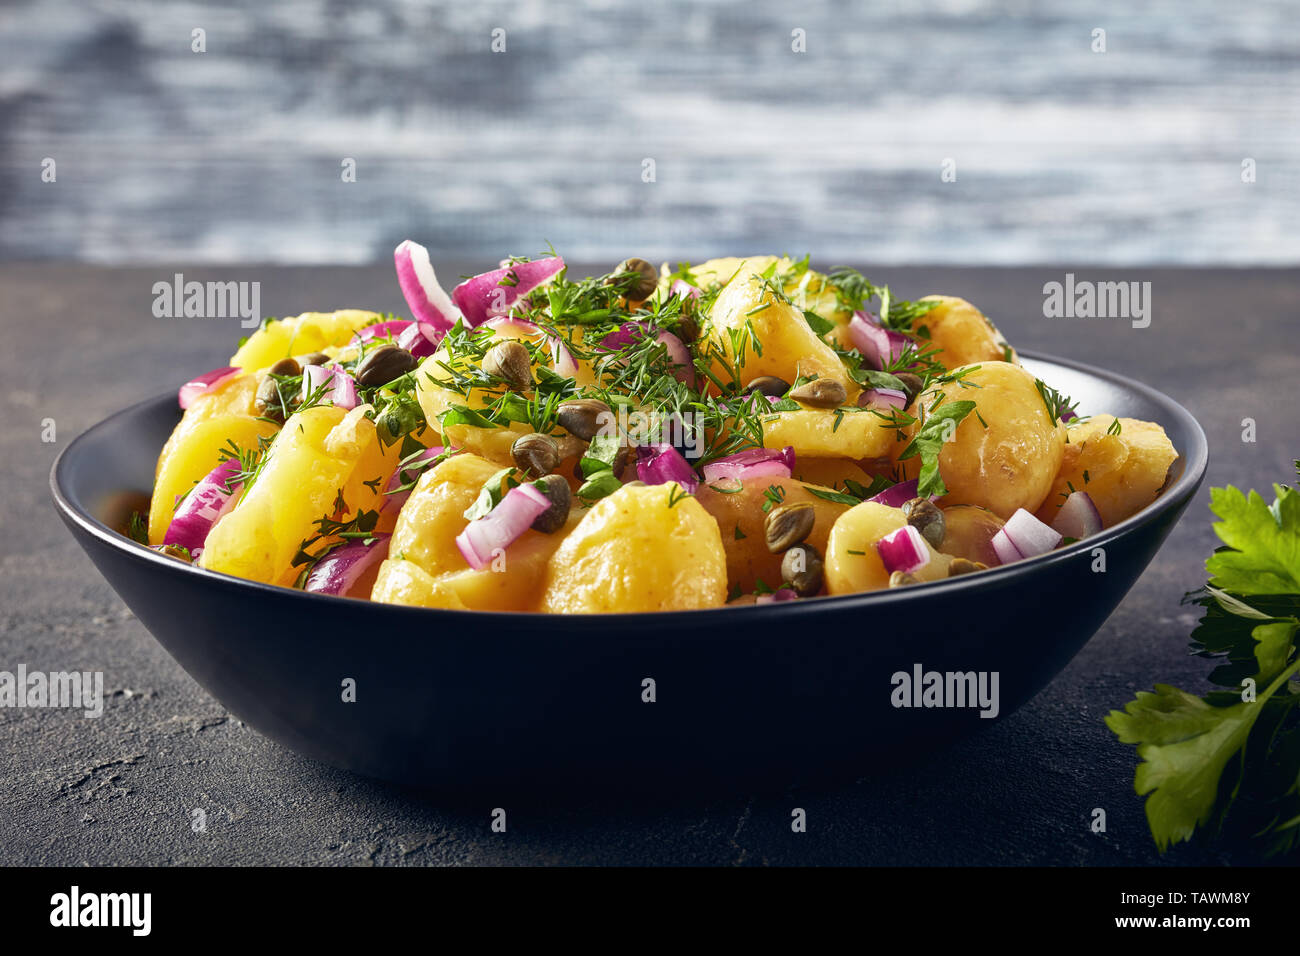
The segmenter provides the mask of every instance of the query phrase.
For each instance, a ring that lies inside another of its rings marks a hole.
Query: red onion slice
[[[416,458],[395,468],[386,485],[384,502],[380,509],[382,512],[401,508],[410,496],[411,490],[400,492],[394,490],[407,482],[401,478],[403,471],[409,471],[419,464],[441,455],[444,450],[444,446],[433,446],[420,453]]]
[[[767,477],[791,477],[795,462],[795,453],[792,445],[780,450],[761,448],[750,449],[719,459],[704,466],[702,470],[705,480],[710,482],[723,479],[736,479],[742,481],[752,478]]]
[[[352,377],[337,366],[306,366],[303,371],[302,395],[304,400],[324,384],[329,383],[322,397],[338,407],[350,410],[358,406],[356,384]]]
[[[426,248],[408,239],[399,244],[393,253],[399,285],[415,319],[422,332],[431,343],[436,345],[461,316],[460,310],[454,305],[438,281]]]
[[[667,443],[637,446],[637,475],[640,480],[652,485],[675,482],[689,493],[694,494],[700,482],[691,466],[675,447]]]
[[[1039,520],[1031,513],[1021,507],[1009,518],[1001,531],[1020,554],[1027,558],[1047,553],[1059,545],[1062,539],[1061,534]]]
[[[1090,496],[1085,492],[1077,491],[1070,494],[1059,510],[1055,519],[1052,523],[1052,528],[1064,536],[1078,540],[1099,533],[1103,527],[1102,517]]]
[[[232,379],[242,374],[242,369],[238,367],[222,367],[205,373],[190,380],[179,389],[178,400],[181,409],[188,409],[199,396],[216,390]]]
[[[704,293],[701,289],[681,279],[677,279],[670,285],[670,296],[685,296],[693,299],[701,297]]]
[[[863,357],[864,364],[873,369],[880,370],[897,361],[912,344],[908,337],[896,331],[886,329],[867,320],[861,312],[855,313],[849,324],[849,331],[852,342]]]
[[[457,546],[471,568],[481,570],[490,564],[498,551],[502,551],[521,536],[551,504],[548,498],[532,484],[523,484],[511,489],[489,514],[472,520],[456,539]]]
[[[899,508],[908,501],[918,497],[918,479],[911,480],[898,483],[886,489],[869,499],[870,502],[885,505],[892,508]]]
[[[864,391],[860,396],[858,402],[859,407],[874,406],[880,408],[906,409],[907,405],[906,394],[900,390],[888,388],[872,388]]]
[[[371,325],[364,328],[355,333],[352,341],[358,345],[374,339],[392,336],[395,341],[399,339],[402,333],[409,328],[415,327],[416,323],[406,320],[392,320]]]
[[[230,458],[220,463],[193,488],[179,503],[163,539],[163,545],[177,545],[187,548],[192,554],[203,546],[210,531],[220,519],[232,509],[242,488],[242,482],[227,488],[227,483],[242,469],[238,459]]]
[[[375,534],[373,538],[352,541],[330,552],[313,567],[304,585],[304,590],[310,592],[346,596],[367,570],[386,557],[389,547],[389,534]]]
[[[459,307],[470,327],[477,327],[493,317],[507,314],[518,301],[562,271],[566,265],[560,257],[554,256],[532,261],[520,262],[475,276],[454,287],[450,298]],[[508,275],[514,276],[510,285],[500,284]]]
[[[876,543],[876,549],[886,569],[891,573],[895,571],[914,572],[930,562],[930,551],[924,539],[914,526],[908,524],[885,536]]]

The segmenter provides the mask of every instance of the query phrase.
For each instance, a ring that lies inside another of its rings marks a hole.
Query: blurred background
[[[362,263],[383,259],[408,235],[458,262],[541,252],[549,242],[570,259],[603,260],[633,254],[682,260],[739,252],[810,251],[818,262],[1005,264],[1293,264],[1300,260],[1300,9],[1286,0],[1128,2],[924,0],[849,5],[825,0],[502,2],[243,0],[227,3],[7,0],[0,9],[0,260]],[[55,160],[55,182],[41,178],[46,158]],[[1254,160],[1254,183],[1242,182],[1245,160]],[[355,160],[355,183],[343,180],[346,159]],[[195,29],[204,31],[205,52],[193,52]]]

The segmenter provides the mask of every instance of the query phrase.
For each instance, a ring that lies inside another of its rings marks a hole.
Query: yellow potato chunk
[[[907,429],[909,436],[917,433],[933,407],[955,401],[974,401],[975,407],[945,441],[938,457],[940,475],[948,490],[945,505],[972,504],[987,508],[1005,520],[1021,507],[1034,513],[1047,497],[1064,455],[1065,427],[1052,419],[1033,375],[1018,365],[995,361],[974,365],[962,380],[934,386],[918,397],[910,412],[921,420]],[[919,471],[919,456],[898,462],[907,477],[915,477]]]
[[[715,518],[726,554],[727,574],[730,585],[746,593],[753,591],[758,580],[775,590],[782,582],[781,567],[782,555],[769,552],[765,542],[765,525],[767,514],[762,510],[769,487],[777,487],[783,496],[782,504],[812,503],[815,517],[813,529],[805,541],[824,553],[832,524],[850,506],[818,497],[807,483],[791,478],[754,478],[733,491],[740,484],[732,479],[701,485],[697,492],[699,503]]]
[[[1050,524],[1071,490],[1087,492],[1101,514],[1104,527],[1109,527],[1134,514],[1152,502],[1164,484],[1170,467],[1177,458],[1177,452],[1159,424],[1121,417],[1117,434],[1110,433],[1116,419],[1110,415],[1097,415],[1069,428],[1062,464],[1047,496],[1036,514],[1039,519]]]
[[[413,561],[390,557],[382,562],[371,595],[371,600],[384,603],[423,607],[462,610],[468,609],[452,589],[445,586]]]
[[[969,302],[959,297],[932,295],[919,300],[923,302],[934,301],[940,303],[917,321],[917,327],[928,330],[929,345],[940,350],[934,357],[948,369],[986,361],[1016,361],[1014,351],[991,321]]]
[[[908,521],[902,511],[879,503],[864,502],[844,512],[831,528],[824,557],[826,587],[829,594],[836,595],[883,589],[889,586],[890,573],[885,567],[876,549],[877,542],[906,525]],[[950,556],[936,552],[925,542],[930,558],[927,564],[913,574],[919,582],[946,578]]]
[[[717,523],[695,497],[685,496],[677,485],[623,486],[591,508],[561,544],[548,564],[541,610],[553,613],[637,612],[700,608],[722,605],[726,600],[727,564]]]
[[[225,456],[223,452],[229,443],[244,451],[257,451],[260,437],[273,435],[278,428],[273,424],[244,415],[219,415],[210,417],[184,418],[169,438],[160,456],[149,513],[149,544],[161,544],[173,517],[177,500],[191,490],[197,482],[210,473]]]
[[[292,415],[268,450],[259,474],[234,509],[211,530],[199,561],[200,566],[248,579],[286,585],[297,575],[291,564],[305,540],[316,534],[315,524],[324,516],[336,517],[336,501],[370,443],[378,441],[374,426],[364,415],[353,415],[335,406],[315,406]]]
[[[251,371],[264,369],[283,358],[305,354],[347,344],[355,332],[383,320],[379,314],[362,310],[341,310],[327,313],[309,312],[298,316],[271,321],[248,338],[231,358],[229,364]]]
[[[872,477],[864,469],[852,461],[840,459],[808,457],[803,459],[796,454],[796,460],[793,477],[807,483],[825,487],[843,489],[846,480],[852,480],[866,486],[871,485]]]
[[[778,450],[788,446],[794,447],[797,460],[803,457],[859,460],[889,457],[904,447],[899,441],[898,432],[883,419],[870,411],[847,410],[838,414],[833,410],[801,409],[796,411],[775,412],[762,418],[764,447]]]
[[[792,383],[802,375],[830,378],[842,384],[848,393],[848,404],[853,404],[860,390],[832,348],[813,331],[798,308],[778,299],[757,275],[763,270],[747,261],[719,294],[712,307],[705,333],[712,344],[737,371],[743,385],[760,376],[771,375]],[[721,362],[714,361],[714,373],[723,381],[729,377]]]
[[[422,475],[400,512],[390,544],[390,555],[400,555],[435,577],[450,571],[462,571],[468,567],[454,540],[469,523],[463,514],[477,499],[485,483],[500,470],[501,466],[478,455],[463,453],[448,459]]]

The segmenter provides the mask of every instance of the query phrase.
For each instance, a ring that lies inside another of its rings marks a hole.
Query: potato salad
[[[133,516],[129,533],[143,544],[198,567],[285,588],[431,608],[560,613],[647,612],[780,602],[922,584],[1030,558],[1098,533],[1153,502],[1178,455],[1159,423],[1089,414],[1026,369],[990,319],[962,298],[937,295],[904,302],[851,268],[817,272],[808,261],[768,255],[659,266],[631,257],[600,276],[574,278],[558,255],[508,260],[445,291],[423,246],[406,240],[394,252],[408,317],[347,310],[265,320],[222,367],[190,380],[180,390],[181,419],[159,455],[149,512]]]

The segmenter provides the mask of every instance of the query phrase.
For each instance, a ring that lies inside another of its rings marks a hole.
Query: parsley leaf
[[[913,439],[899,456],[900,461],[919,455],[921,460],[917,495],[922,497],[947,494],[947,489],[940,476],[938,459],[946,440],[955,433],[955,429],[975,407],[975,401],[962,400],[942,403],[930,409],[921,427]]]

